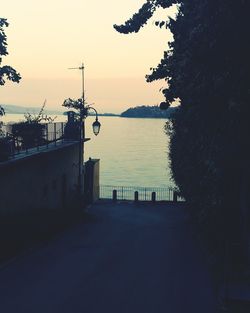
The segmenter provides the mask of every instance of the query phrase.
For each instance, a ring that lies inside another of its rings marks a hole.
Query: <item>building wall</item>
[[[79,143],[69,143],[63,145],[22,157],[19,159],[14,159],[0,164],[0,214],[3,215],[21,214],[31,210],[53,210],[62,209],[68,207],[75,196],[78,180],[78,173]]]

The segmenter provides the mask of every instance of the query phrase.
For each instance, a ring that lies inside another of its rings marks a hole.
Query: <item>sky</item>
[[[141,105],[156,105],[162,101],[163,97],[159,89],[165,85],[164,80],[149,84],[145,82],[145,75],[149,73],[151,67],[156,67],[167,48],[167,42],[172,38],[169,30],[156,28],[153,22],[162,18],[167,18],[168,14],[173,14],[173,10],[158,10],[154,16],[149,22],[139,33],[127,35],[120,34],[114,30],[113,24],[121,24],[129,18],[140,8],[144,0],[52,0],[35,1],[31,0],[6,0],[1,3],[1,17],[7,18],[10,25],[6,30],[9,56],[3,58],[2,65],[12,65],[23,77],[19,84],[9,83],[0,88],[0,103],[24,106],[41,106],[45,99],[47,100],[47,109],[62,109],[61,105],[66,98],[79,98],[81,94],[81,74],[79,70],[71,70],[67,68],[80,66],[83,61],[85,65],[85,90],[87,102],[93,104],[99,113],[110,112],[119,113],[130,107]]]

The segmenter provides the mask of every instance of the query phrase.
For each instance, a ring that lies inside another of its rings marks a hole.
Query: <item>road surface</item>
[[[89,222],[81,223],[53,239],[50,243],[35,249],[18,258],[0,269],[0,313],[7,313],[143,313],[215,313],[215,298],[209,272],[195,243],[184,210],[180,207],[167,204],[159,204],[135,205],[131,203],[123,203],[117,204],[101,202],[89,209]]]

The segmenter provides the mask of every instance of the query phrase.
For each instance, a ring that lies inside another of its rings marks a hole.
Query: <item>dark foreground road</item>
[[[116,205],[101,203],[96,205],[89,210],[90,218],[88,223],[80,224],[52,241],[47,245],[35,250],[7,265],[0,270],[0,313],[9,313],[137,313],[215,313],[215,299],[209,274],[199,251],[194,242],[184,213],[181,208],[168,205],[145,205],[135,206],[129,203]]]

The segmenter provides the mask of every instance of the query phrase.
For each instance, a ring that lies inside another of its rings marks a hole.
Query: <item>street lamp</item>
[[[101,124],[98,120],[98,114],[95,108],[91,107],[92,106],[87,106],[87,113],[88,115],[88,111],[91,109],[95,111],[95,118],[96,118],[92,125],[93,133],[97,136],[99,134],[101,126]]]
[[[90,106],[91,105],[86,105],[80,114],[81,115],[80,122],[84,127],[84,121],[89,115],[89,111],[92,110],[95,112],[95,120],[92,125],[93,133],[97,136],[99,134],[101,126],[101,124],[98,120],[98,113],[95,108]]]

